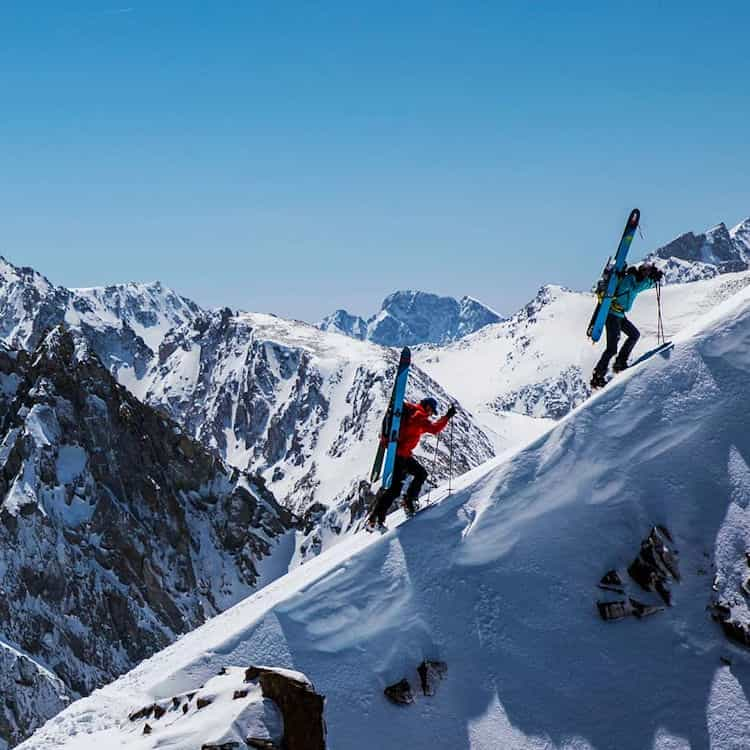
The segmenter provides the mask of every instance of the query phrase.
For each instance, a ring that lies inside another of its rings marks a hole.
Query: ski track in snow
[[[454,492],[404,525],[401,510],[389,518],[394,528],[382,537],[361,533],[351,537],[187,635],[128,674],[61,713],[21,746],[24,750],[47,748],[139,747],[124,721],[129,709],[197,687],[230,665],[268,664],[302,671],[326,697],[330,750],[396,748],[470,750],[606,749],[744,748],[750,735],[750,656],[728,642],[705,610],[711,596],[711,576],[699,572],[709,558],[726,579],[739,575],[734,554],[749,540],[750,454],[747,372],[750,367],[750,289],[722,303],[676,338],[674,350],[627,372],[518,453],[488,462],[455,481]],[[606,624],[596,615],[597,581],[610,568],[625,570],[652,524],[666,524],[678,546],[682,581],[673,585],[674,607],[651,617]],[[383,698],[382,689],[405,676],[418,686],[415,667],[424,657],[446,660],[449,672],[432,699],[419,696],[410,708],[394,707]],[[731,657],[732,667],[719,662],[722,655]]]

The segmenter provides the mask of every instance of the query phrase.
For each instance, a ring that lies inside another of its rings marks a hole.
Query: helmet
[[[438,403],[435,398],[431,397],[421,399],[420,406],[425,407],[430,407],[433,413],[437,414],[438,410]]]

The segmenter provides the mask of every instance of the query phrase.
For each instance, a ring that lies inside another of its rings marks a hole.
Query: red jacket
[[[397,452],[398,456],[406,458],[411,457],[413,451],[417,446],[422,435],[426,433],[436,434],[442,431],[448,423],[449,418],[444,416],[432,422],[426,412],[420,405],[405,402],[400,426]]]

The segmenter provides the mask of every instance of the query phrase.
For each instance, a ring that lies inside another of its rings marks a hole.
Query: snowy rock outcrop
[[[666,245],[650,253],[644,260],[655,263],[664,271],[667,283],[683,283],[711,278],[719,274],[740,272],[750,269],[750,217],[729,231],[723,222],[701,234],[685,233]]]
[[[0,694],[4,698],[0,704],[0,747],[14,746],[20,742],[49,717],[54,716],[71,702],[73,694],[58,677],[31,658],[4,642],[0,639]],[[8,607],[2,602],[0,608]]]
[[[31,354],[20,353],[11,363],[0,360],[0,369],[15,366],[14,396],[3,417],[0,445],[0,642],[33,663],[5,698],[19,707],[0,719],[0,738],[13,742],[26,735],[61,707],[58,700],[89,693],[256,589],[261,582],[260,561],[268,556],[293,519],[278,505],[261,480],[226,468],[221,461],[179,430],[175,423],[137,400],[110,375],[86,344],[61,326],[48,333]],[[41,700],[26,697],[46,692]]]
[[[257,750],[326,750],[323,712],[325,699],[316,693],[312,684],[303,674],[288,670],[257,667],[241,668],[228,665],[203,685],[196,685],[180,694],[153,702],[134,711],[129,716],[130,742],[120,747],[132,745],[140,750],[155,750],[162,747],[197,748],[204,750],[238,750],[242,748],[253,748]]]
[[[344,310],[339,310],[324,319],[318,326],[323,330],[330,330],[356,338],[391,347],[414,346],[420,344],[444,344],[459,339],[488,325],[503,320],[502,316],[475,299],[465,296],[460,299],[412,290],[392,292],[383,302],[379,312],[367,320],[350,314]]]

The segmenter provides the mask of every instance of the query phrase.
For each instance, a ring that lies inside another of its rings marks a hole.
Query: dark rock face
[[[713,619],[719,623],[725,635],[729,640],[746,647],[750,647],[750,623],[734,615],[732,605],[728,602],[720,599],[712,604],[710,608]]]
[[[259,681],[263,696],[273,701],[279,709],[283,718],[283,738],[281,746],[282,750],[325,750],[326,725],[323,716],[325,697],[316,693],[312,684],[295,678],[281,671],[260,667],[249,667],[245,675],[246,681]]]
[[[638,583],[644,590],[657,592],[667,606],[671,606],[671,593],[668,586],[670,580],[680,581],[680,576],[675,552],[670,548],[671,538],[668,531],[663,527],[653,527],[648,537],[642,542],[639,554],[629,567],[628,572],[632,579]]]
[[[405,678],[398,682],[386,687],[384,690],[384,695],[392,702],[398,705],[409,705],[413,703],[414,699],[409,681]]]
[[[73,697],[71,692],[62,681],[31,659],[6,644],[0,643],[0,694],[4,698],[0,703],[0,746],[4,747],[3,741],[8,742],[11,747],[23,740],[31,730],[39,726],[41,717],[46,718],[54,715],[66,707]]]
[[[276,503],[260,481],[224,466],[221,461],[179,430],[173,422],[141,403],[116,381],[86,345],[61,327],[48,334],[31,355],[0,363],[0,370],[10,367],[18,380],[13,400],[4,413],[0,451],[0,586],[3,591],[0,626],[4,640],[50,669],[40,671],[59,699],[39,703],[37,715],[20,725],[14,718],[0,717],[0,738],[16,742],[61,708],[60,700],[89,693],[253,591],[258,581],[257,561],[270,553],[272,540],[290,528],[291,516]],[[16,690],[16,704],[23,705],[25,691],[38,689],[21,681]]]
[[[671,593],[668,583],[681,580],[676,553],[672,546],[673,542],[670,532],[663,526],[654,526],[647,537],[641,543],[639,553],[628,568],[629,577],[645,591],[657,593],[666,606],[671,606]],[[663,606],[641,602],[632,595],[625,598],[601,600],[596,602],[598,612],[601,618],[606,621],[619,620],[631,616],[641,619],[664,610]],[[605,574],[598,584],[599,588],[610,593],[625,596],[628,588],[617,570],[611,570]]]
[[[738,260],[737,251],[727,228],[725,224],[721,223],[706,233],[697,235],[691,232],[687,232],[654,252],[657,257],[663,258],[676,257],[685,260],[712,263],[719,265],[725,262]]]
[[[417,668],[418,673],[423,694],[426,696],[434,696],[438,685],[444,678],[447,673],[447,665],[444,661],[428,660],[423,660]]]
[[[380,312],[366,321],[361,317],[351,315],[344,310],[339,310],[324,319],[319,326],[322,330],[332,330],[360,339],[387,346],[399,347],[423,344],[444,344],[461,338],[489,324],[500,322],[502,317],[475,299],[465,296],[459,300],[419,291],[406,290],[394,292],[383,301]]]
[[[750,218],[730,231],[721,223],[704,233],[696,234],[689,232],[681,235],[666,245],[659,248],[648,255],[644,260],[655,263],[664,271],[667,282],[678,283],[710,278],[719,274],[739,272],[750,268],[750,230]]]

